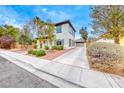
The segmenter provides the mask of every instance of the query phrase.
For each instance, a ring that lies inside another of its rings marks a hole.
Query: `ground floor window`
[[[75,43],[72,39],[72,46],[76,45],[75,44]]]
[[[69,46],[71,46],[71,39],[69,39]]]
[[[62,39],[58,39],[60,40],[56,40],[56,45],[64,45],[64,40]]]
[[[71,39],[69,39],[69,46],[74,46],[75,44],[73,40]]]

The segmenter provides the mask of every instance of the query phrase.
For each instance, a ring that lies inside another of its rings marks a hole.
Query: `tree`
[[[92,28],[94,29],[93,33],[96,34],[100,35],[105,38],[113,38],[115,42],[115,43],[119,44],[119,38],[123,36],[124,36],[124,6],[115,5],[113,6],[114,5],[111,5],[107,6],[95,6],[91,8],[92,11],[91,16],[93,20],[92,21]]]
[[[1,36],[0,39],[0,47],[3,48],[10,49],[12,44],[15,42],[15,38],[11,36],[7,35],[3,36]]]
[[[2,26],[0,26],[0,27],[0,37],[4,35],[3,31],[4,33],[4,30]]]
[[[55,26],[52,24],[48,24],[47,27],[46,31],[47,33],[46,32],[48,39],[48,43],[49,41],[50,47],[51,47],[53,40],[54,42],[55,36],[54,34],[55,30]]]
[[[14,45],[14,41],[15,42],[17,37],[19,33],[19,29],[14,27],[10,25],[5,24],[5,25],[0,26],[0,47],[3,48],[11,48],[12,42]]]
[[[19,29],[14,27],[10,25],[4,24],[6,25],[0,26],[0,36],[10,35],[11,36],[15,38],[17,37],[19,33]]]
[[[32,43],[32,36],[30,32],[30,29],[28,25],[24,25],[23,30],[21,31],[19,36],[18,39],[19,45],[20,43],[23,47],[24,45],[24,48],[27,48],[29,44],[30,46]]]
[[[86,27],[82,27],[80,30],[81,37],[86,41],[87,41],[88,35],[87,28]]]
[[[44,43],[46,39],[45,36],[45,32],[46,26],[45,22],[40,19],[40,18],[36,16],[32,21],[31,24],[32,22],[32,26],[36,33],[37,37],[42,44],[42,47],[44,47]]]
[[[43,29],[44,31],[45,25],[46,25],[44,21],[43,21],[38,17],[36,16],[32,21],[33,28],[36,30],[37,36],[38,38],[42,36],[41,35],[44,33]]]
[[[48,38],[48,41],[50,45],[50,49],[52,44],[52,43],[55,39],[55,33],[54,35],[55,31],[55,26],[52,22],[51,18],[48,18],[47,21],[47,29],[46,30]]]
[[[49,23],[47,23],[43,21],[38,17],[37,16],[32,20],[33,26],[37,34],[38,39],[39,39],[42,44],[42,48],[44,48],[45,42],[46,41],[48,41],[50,44],[51,45],[55,37],[54,35],[55,27],[51,22],[50,20]]]

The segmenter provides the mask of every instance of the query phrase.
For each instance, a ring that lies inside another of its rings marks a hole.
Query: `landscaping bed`
[[[91,68],[101,71],[111,73],[120,75],[124,76],[124,47],[121,46],[117,44],[113,44],[109,43],[100,42],[98,43],[94,43],[89,46],[87,50],[87,52],[89,63]]]
[[[68,49],[64,49],[64,47],[60,45],[56,46],[52,46],[51,50],[48,46],[45,46],[45,49],[40,48],[42,49],[27,49],[29,50],[20,48],[9,49],[9,51],[18,53],[25,54],[27,55],[36,57],[49,60],[52,60],[56,58],[69,51],[73,49],[74,48]]]
[[[49,60],[52,60],[56,58],[69,51],[73,49],[65,49],[63,50],[59,50],[61,51],[55,50],[50,50],[47,54],[47,55],[41,57],[41,58]]]
[[[61,45],[56,45],[58,46],[52,46],[52,47],[50,50],[48,46],[47,47],[46,45],[44,50],[42,49],[29,49],[27,54],[31,56],[35,56],[41,58],[49,60],[52,60],[56,58],[69,51],[70,50],[72,49],[63,49],[65,48]]]

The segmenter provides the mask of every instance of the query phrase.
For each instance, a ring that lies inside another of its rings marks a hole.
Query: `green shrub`
[[[56,50],[57,48],[57,46],[52,46],[52,50]]]
[[[63,50],[64,49],[63,45],[58,45],[57,48],[57,50]]]
[[[34,55],[36,55],[37,50],[33,50],[32,53]]]
[[[29,49],[28,52],[28,54],[32,54],[33,50],[31,49]]]
[[[49,50],[49,46],[45,46],[45,50]]]
[[[44,50],[37,50],[35,55],[39,57],[39,56],[43,56],[47,54],[46,53]]]
[[[56,45],[51,47],[53,48],[51,49],[56,50],[63,50],[64,48],[64,46],[62,45]]]

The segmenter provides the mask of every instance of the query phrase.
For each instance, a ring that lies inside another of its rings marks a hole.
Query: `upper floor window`
[[[74,30],[71,30],[71,33],[74,37],[75,35],[75,34]]]
[[[57,34],[58,33],[62,33],[62,29],[61,26],[57,26],[56,29]]]
[[[75,34],[74,30],[70,27],[69,29],[69,33],[73,36],[75,36]]]

